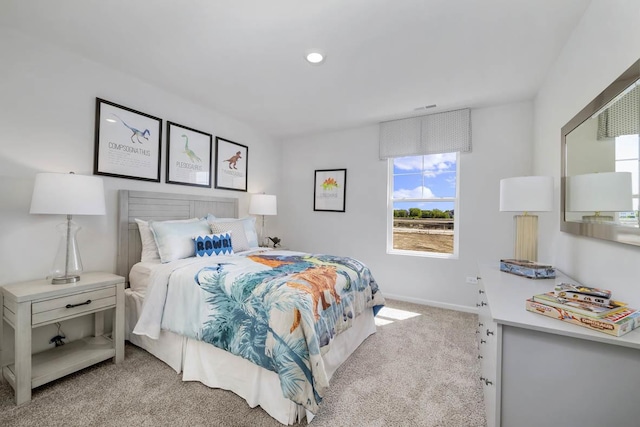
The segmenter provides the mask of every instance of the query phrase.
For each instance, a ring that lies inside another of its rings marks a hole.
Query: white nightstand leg
[[[16,389],[15,391],[16,401],[17,405],[27,402],[31,400],[31,378],[32,374],[31,369],[31,337],[32,333],[31,326],[31,301],[17,304],[17,308],[15,326],[15,372]]]
[[[94,336],[97,337],[102,336],[104,333],[104,311],[99,311],[101,312],[96,312],[94,316]]]
[[[124,283],[121,282],[116,285],[116,307],[113,318],[112,335],[112,339],[114,343],[116,353],[114,362],[117,364],[124,360],[124,311],[125,304],[124,303]]]

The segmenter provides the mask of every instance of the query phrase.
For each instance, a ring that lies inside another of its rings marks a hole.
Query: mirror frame
[[[630,227],[614,224],[575,222],[565,220],[566,176],[566,138],[568,134],[592,116],[632,84],[640,78],[640,59],[639,59],[566,124],[561,130],[561,176],[560,223],[562,232],[583,236],[607,240],[627,244],[640,246],[640,228]]]

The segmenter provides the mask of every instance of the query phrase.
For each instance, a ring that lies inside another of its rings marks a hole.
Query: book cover
[[[526,310],[532,312],[560,320],[614,336],[618,337],[627,333],[640,326],[640,311],[633,309],[623,309],[631,311],[624,316],[616,321],[612,321],[609,317],[601,319],[596,319],[556,307],[551,306],[528,299],[526,302]]]
[[[608,306],[603,306],[583,301],[566,299],[558,296],[551,292],[533,296],[534,301],[571,311],[582,315],[596,318],[600,318],[619,311],[625,307],[623,303],[613,302],[616,304],[611,304]]]
[[[587,294],[578,293],[569,291],[554,291],[554,294],[559,297],[568,299],[569,300],[575,300],[587,302],[603,306],[609,306],[612,300],[608,298],[603,298]],[[613,301],[616,303],[620,303],[621,302]]]
[[[562,283],[556,285],[554,290],[557,292],[571,292],[593,296],[606,299],[611,299],[611,291],[609,290],[594,288],[571,283],[562,282]]]

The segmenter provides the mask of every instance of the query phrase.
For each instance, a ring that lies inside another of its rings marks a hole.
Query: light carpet
[[[403,320],[380,317],[382,321],[393,321],[377,328],[377,333],[368,338],[333,376],[330,389],[322,402],[320,411],[310,425],[315,427],[356,426],[409,426],[478,427],[486,425],[475,337],[477,315],[396,301],[387,300],[387,307],[420,315]],[[124,363],[118,365],[104,362],[35,389],[30,403],[16,407],[13,398],[13,390],[6,382],[0,383],[0,426],[32,426],[282,426],[260,408],[249,408],[245,401],[229,391],[209,388],[197,382],[182,382],[180,375],[142,349],[127,343]]]

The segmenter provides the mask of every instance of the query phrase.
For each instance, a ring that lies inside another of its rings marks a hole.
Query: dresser
[[[557,279],[529,279],[500,271],[497,263],[479,265],[478,312],[477,340],[479,349],[480,371],[479,379],[483,385],[488,427],[525,427],[554,426],[573,427],[630,426],[640,425],[640,328],[620,337],[616,337],[526,311],[524,302],[533,295],[551,291],[556,282],[573,280],[559,272]],[[601,284],[601,288],[616,288]]]
[[[3,376],[15,390],[16,404],[27,403],[31,398],[31,389],[94,364],[111,358],[116,364],[124,360],[124,278],[113,274],[96,272],[82,274],[80,282],[61,285],[53,285],[46,279],[10,284],[0,288],[0,305],[4,322],[14,329],[15,349],[14,363],[4,366],[2,370]],[[94,317],[94,336],[71,342],[36,354],[32,354],[31,341],[32,329],[78,317],[90,315]],[[106,310],[113,310],[112,334],[104,334],[104,315]],[[0,339],[0,348],[5,347]]]

